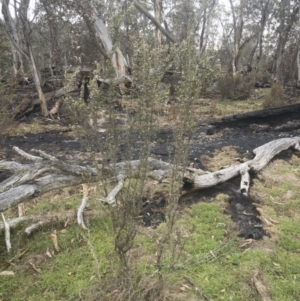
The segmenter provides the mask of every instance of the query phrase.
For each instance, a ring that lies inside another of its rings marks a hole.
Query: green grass
[[[32,236],[23,241],[23,246],[22,250],[28,250],[23,259],[19,262],[15,262],[17,269],[13,266],[6,266],[4,270],[14,270],[15,276],[5,277],[1,277],[0,288],[0,297],[5,298],[2,300],[74,300],[84,294],[92,284],[98,281],[97,265],[99,264],[100,274],[101,275],[114,266],[114,262],[118,261],[114,252],[113,236],[111,232],[111,224],[107,216],[99,216],[93,220],[91,224],[90,235],[86,232],[80,229],[75,225],[67,227],[66,231],[58,232],[58,242],[61,250],[50,258],[45,255],[47,250],[54,251],[53,245],[50,235],[53,229],[43,229]],[[97,264],[92,255],[92,250],[86,239],[90,239],[92,246],[98,260]],[[15,254],[8,255],[3,252],[1,258],[1,262],[8,260]],[[30,265],[31,260],[40,273],[37,273]],[[35,257],[43,259],[37,262]],[[33,257],[29,254],[36,254]]]
[[[264,284],[272,301],[300,301],[300,233],[300,204],[298,187],[300,158],[294,156],[289,159],[273,161],[262,173],[261,177],[254,180],[251,190],[261,201],[264,217],[268,220],[275,220],[279,223],[270,228],[271,237],[266,237],[262,240],[245,245],[245,240],[238,238],[229,215],[224,214],[224,207],[227,203],[228,195],[220,194],[213,198],[198,202],[185,208],[179,216],[170,239],[166,244],[161,277],[155,264],[158,241],[164,231],[165,223],[154,229],[139,227],[133,247],[128,256],[136,294],[146,291],[154,283],[163,283],[163,290],[167,300],[173,301],[178,300],[231,300],[235,301],[246,300],[260,301],[261,297],[256,290],[252,278],[255,270],[259,269]],[[23,232],[23,226],[13,231],[12,236],[13,254],[7,254],[3,242],[0,246],[0,271],[14,270],[15,276],[0,276],[0,300],[92,300],[98,296],[95,288],[104,291],[104,296],[119,288],[121,294],[124,278],[119,259],[114,249],[114,239],[112,225],[108,213],[100,210],[99,216],[90,220],[90,231],[84,231],[71,221],[64,230],[64,225],[59,223],[47,226],[28,237]],[[53,214],[79,207],[81,195],[74,194],[65,199],[48,196],[36,203],[27,204],[27,214]],[[58,242],[61,249],[56,253],[50,235],[57,229]],[[24,256],[7,266],[3,264],[26,249]],[[92,209],[100,209],[92,200],[90,204]],[[46,255],[47,251],[55,252],[51,259]],[[39,273],[30,266],[29,262],[33,263]],[[0,240],[4,242],[3,233]]]

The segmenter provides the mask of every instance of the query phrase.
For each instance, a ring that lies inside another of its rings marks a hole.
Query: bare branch
[[[177,39],[169,32],[157,21],[155,17],[150,14],[138,1],[134,0],[133,0],[134,6],[143,14],[149,19],[150,19],[155,26],[171,41],[174,43],[178,42],[177,41]]]

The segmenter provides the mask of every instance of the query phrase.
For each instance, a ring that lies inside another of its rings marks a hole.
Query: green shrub
[[[0,129],[1,127],[0,136],[0,148],[4,142],[5,138],[12,123],[12,120],[9,114],[8,103],[7,99],[5,96],[5,88],[4,86],[0,84]]]
[[[283,106],[287,104],[285,99],[285,95],[284,90],[281,84],[280,83],[276,83],[272,85],[272,86],[269,93],[267,94],[263,103],[263,106],[265,109],[278,107]]]
[[[217,82],[218,89],[220,93],[221,97],[221,99],[229,99],[238,100],[247,99],[250,95],[253,89],[253,81],[251,76],[245,76],[241,74],[237,74],[233,76],[231,73],[227,75],[219,78]]]

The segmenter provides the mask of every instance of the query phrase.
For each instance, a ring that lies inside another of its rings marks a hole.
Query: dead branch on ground
[[[67,163],[39,150],[31,150],[37,155],[33,156],[15,147],[14,150],[27,160],[32,161],[27,164],[22,164],[15,162],[0,161],[0,172],[6,172],[11,175],[6,179],[0,183],[0,211],[3,211],[10,207],[47,192],[55,189],[72,186],[84,183],[101,181],[99,176],[109,178],[113,177],[118,184],[103,201],[115,206],[117,205],[116,198],[118,192],[122,189],[124,178],[130,175],[134,171],[139,169],[141,160],[137,160],[112,164],[95,168],[87,166],[73,165]],[[210,173],[206,173],[200,172],[196,169],[182,167],[180,174],[184,182],[192,183],[195,189],[203,189],[215,186],[219,184],[227,181],[237,176],[241,175],[241,185],[240,192],[247,196],[250,184],[250,172],[258,172],[263,168],[279,153],[290,148],[300,151],[300,137],[294,137],[292,138],[284,138],[272,141],[257,148],[253,151],[255,156],[252,160]],[[171,173],[173,168],[172,164],[151,158],[147,160],[149,176],[156,180],[160,181]]]

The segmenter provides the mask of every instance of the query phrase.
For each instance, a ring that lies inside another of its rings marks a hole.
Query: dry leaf
[[[71,276],[72,274],[72,272],[68,272],[68,276]]]
[[[56,251],[59,251],[60,249],[58,243],[57,236],[57,232],[55,229],[51,235],[50,235],[51,237]]]
[[[224,289],[223,289],[219,292],[224,293],[226,292],[226,291],[225,287]]]

